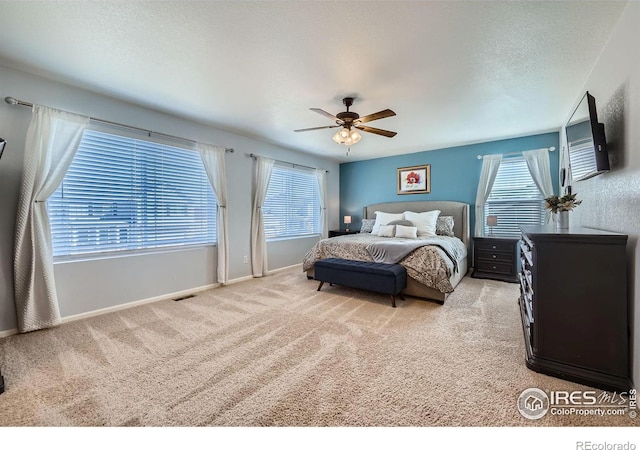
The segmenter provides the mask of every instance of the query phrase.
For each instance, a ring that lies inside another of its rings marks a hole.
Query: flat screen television
[[[565,126],[566,139],[568,148],[569,164],[572,181],[581,181],[600,174],[609,170],[609,161],[605,137],[604,124],[598,122],[596,108],[595,98],[587,91]]]

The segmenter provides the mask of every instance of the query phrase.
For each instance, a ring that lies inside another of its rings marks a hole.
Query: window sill
[[[294,236],[282,237],[265,239],[267,243],[274,242],[290,240],[302,239],[306,239],[319,238],[321,234],[309,234],[311,235]]]
[[[172,253],[203,248],[210,247],[217,247],[217,244],[197,244],[199,245],[179,246],[137,250],[113,252],[96,253],[81,255],[76,255],[60,257],[54,257],[54,265],[59,264],[112,259],[133,257],[164,253]]]

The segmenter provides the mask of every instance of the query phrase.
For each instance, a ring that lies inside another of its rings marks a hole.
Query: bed
[[[403,294],[435,301],[442,304],[466,274],[468,269],[468,257],[470,250],[469,205],[465,203],[452,201],[407,201],[372,204],[363,208],[363,219],[375,219],[375,211],[390,213],[402,213],[406,211],[421,212],[440,210],[440,217],[447,216],[453,217],[453,237],[442,236],[436,239],[444,241],[450,246],[428,245],[417,248],[397,262],[407,269],[407,287],[402,292]],[[368,261],[374,261],[367,247],[384,241],[397,240],[397,238],[386,238],[367,233],[340,236],[320,240],[303,258],[303,268],[308,278],[313,279],[313,265],[316,260],[332,257]],[[456,252],[451,251],[452,246]]]

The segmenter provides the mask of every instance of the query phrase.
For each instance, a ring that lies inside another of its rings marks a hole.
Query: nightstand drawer
[[[482,240],[476,243],[476,249],[482,251],[484,250],[492,252],[501,252],[514,253],[514,241],[501,242],[496,239],[493,240]]]
[[[514,276],[514,268],[513,264],[509,263],[494,262],[490,261],[479,260],[477,264],[476,271],[481,272],[490,273]]]
[[[510,263],[514,261],[515,255],[512,253],[503,253],[484,251],[478,251],[477,258],[480,260],[484,260],[502,262]]]

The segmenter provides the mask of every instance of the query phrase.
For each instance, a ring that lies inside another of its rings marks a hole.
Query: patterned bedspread
[[[454,289],[449,280],[454,269],[454,264],[441,248],[429,245],[417,248],[398,263],[405,267],[409,276],[419,282],[443,293],[452,293]],[[321,240],[306,254],[303,260],[303,271],[310,269],[317,260],[331,257],[365,261],[374,261],[366,248],[371,243],[397,238],[387,238],[365,233],[363,234],[345,235]],[[456,255],[461,259],[467,255],[465,244],[459,239],[454,237],[438,236],[438,238],[449,242],[456,250]]]

